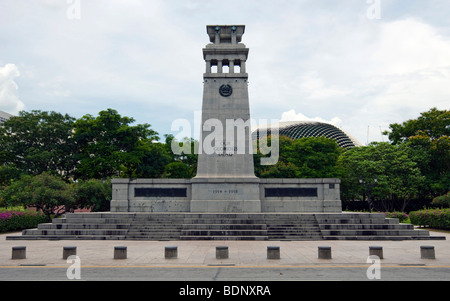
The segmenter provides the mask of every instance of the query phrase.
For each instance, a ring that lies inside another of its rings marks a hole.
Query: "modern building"
[[[334,125],[322,122],[312,121],[292,121],[288,122],[281,122],[277,125],[279,134],[294,139],[299,139],[305,137],[326,137],[335,140],[340,147],[349,148],[357,147],[362,145],[359,141],[348,133]],[[253,139],[259,138],[261,136],[269,135],[271,132],[271,126],[266,127],[261,127],[253,132]]]
[[[10,114],[3,111],[0,111],[0,124],[4,122],[9,119],[9,118],[13,116],[13,115]]]

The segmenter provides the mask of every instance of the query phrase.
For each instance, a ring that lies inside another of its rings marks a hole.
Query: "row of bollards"
[[[421,254],[421,259],[435,259],[435,250],[434,246],[420,246]],[[12,249],[12,259],[26,259],[26,246],[14,246]],[[318,259],[332,259],[331,247],[327,246],[318,246]],[[114,259],[127,259],[127,246],[114,246]],[[267,246],[267,259],[280,259],[280,246]],[[178,250],[177,246],[165,246],[165,259],[178,259]],[[216,246],[216,259],[229,259],[229,251],[227,246]],[[63,259],[67,259],[71,256],[76,255],[77,249],[75,246],[65,246],[63,249]],[[369,246],[369,255],[377,256],[381,259],[383,259],[383,248],[380,246]]]

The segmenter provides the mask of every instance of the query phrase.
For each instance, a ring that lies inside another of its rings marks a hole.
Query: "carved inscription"
[[[238,193],[238,189],[211,189],[210,188],[209,193],[214,194],[236,194]]]
[[[232,146],[230,142],[228,141],[223,141],[221,144],[221,145],[215,147],[214,150],[219,156],[233,156],[233,152],[236,152],[237,150],[237,146]]]

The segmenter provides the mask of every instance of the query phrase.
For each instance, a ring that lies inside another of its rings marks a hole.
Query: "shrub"
[[[449,208],[450,206],[450,192],[447,192],[449,193],[437,197],[432,200],[431,204],[433,207],[444,208]]]
[[[445,209],[427,209],[416,211],[410,212],[409,216],[411,223],[415,225],[439,229],[450,229],[450,209],[449,208]]]
[[[46,218],[45,215],[39,212],[27,210],[25,211],[10,210],[0,211],[0,234],[5,232],[22,230],[23,229],[36,228],[38,224],[46,222]]]
[[[407,214],[403,212],[396,211],[392,212],[385,212],[387,218],[398,218],[399,220],[399,222],[403,222],[407,221],[409,217],[408,214]]]
[[[75,206],[75,202],[71,185],[65,182],[60,178],[49,173],[43,173],[36,176],[25,175],[19,180],[13,182],[1,192],[1,197],[5,198],[7,206],[15,205],[19,205],[27,207],[35,207],[38,211],[42,211],[47,216],[47,220],[50,221],[52,216],[57,217]]]

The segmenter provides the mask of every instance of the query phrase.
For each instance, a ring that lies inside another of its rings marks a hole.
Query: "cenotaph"
[[[204,85],[203,94],[201,131],[198,160],[197,175],[192,179],[113,179],[113,197],[111,203],[111,212],[191,212],[232,213],[289,212],[341,212],[341,203],[339,193],[339,179],[260,179],[255,176],[254,169],[248,86],[248,74],[246,68],[249,50],[242,42],[242,37],[245,31],[245,25],[208,25],[207,32],[210,42],[203,50],[203,55],[206,65],[206,69],[203,75]]]

